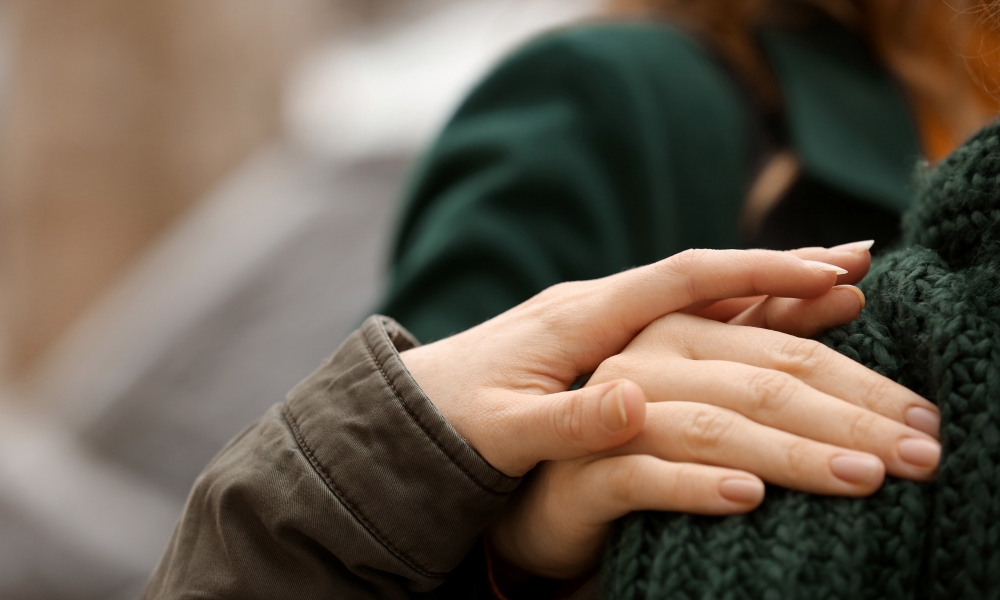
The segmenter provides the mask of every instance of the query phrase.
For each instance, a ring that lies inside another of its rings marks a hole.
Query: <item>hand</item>
[[[801,337],[811,337],[829,328],[854,320],[865,303],[863,292],[853,286],[843,285],[837,289],[854,292],[857,301],[844,292],[834,299],[827,298],[822,302],[803,302],[797,299],[765,296],[736,298],[717,301],[703,301],[686,308],[683,312],[730,324],[760,327],[780,331]],[[848,272],[838,277],[838,284],[851,284],[859,282],[869,269],[871,258],[869,250],[874,244],[873,240],[841,245],[830,249],[813,247],[794,250],[789,253],[805,260],[824,261],[840,266]]]
[[[659,262],[598,280],[558,284],[483,324],[449,338],[401,353],[404,364],[435,406],[487,461],[507,475],[521,476],[540,461],[573,458],[619,446],[640,432],[646,411],[643,392],[623,382],[566,392],[580,376],[594,372],[605,359],[620,352],[648,323],[678,310],[700,306],[709,310],[714,301],[748,298],[755,304],[760,296],[803,299],[817,316],[837,311],[845,292],[832,289],[838,284],[839,267],[804,260],[790,253],[757,250],[745,251],[689,250]],[[833,253],[829,256],[864,273],[869,263],[852,253]],[[857,315],[857,300],[850,311]]]
[[[764,486],[753,474],[773,483],[818,494],[866,495],[881,485],[884,463],[894,475],[921,480],[931,477],[941,450],[935,441],[939,420],[936,409],[922,398],[817,343],[767,330],[728,326],[675,312],[652,323],[620,353],[604,362],[587,385],[601,385],[625,376],[639,384],[650,400],[644,430],[629,443],[611,451],[572,460],[542,463],[487,534],[498,559],[540,575],[567,578],[578,574],[595,562],[613,520],[635,510],[666,510],[718,515],[750,511],[763,500]],[[806,337],[855,318],[865,302],[858,289],[840,285],[819,298],[805,301],[785,298],[742,298],[696,304],[683,311],[735,324],[763,326]],[[868,269],[870,243],[829,250],[813,248],[793,252],[800,257],[825,260],[852,268],[840,283],[857,281]],[[856,254],[854,260],[838,254],[845,251]],[[875,454],[844,452],[847,447]]]
[[[881,485],[886,467],[893,475],[922,481],[931,478],[941,451],[931,434],[937,435],[937,412],[927,401],[819,343],[768,330],[723,324],[676,312],[652,323],[619,354],[602,363],[588,385],[602,385],[626,377],[640,386],[649,401],[643,431],[625,445],[610,451],[573,460],[542,463],[487,533],[496,556],[507,563],[546,577],[572,578],[590,567],[598,557],[614,520],[634,510],[656,510],[718,515],[750,511],[764,499],[763,481],[806,492],[852,496],[869,495]]]
[[[651,322],[683,308],[693,312],[732,311],[747,324],[769,325],[779,330],[825,327],[853,319],[860,309],[859,290],[836,285],[858,279],[866,271],[870,258],[866,252],[809,249],[799,253],[845,266],[852,274],[787,253],[760,251],[688,251],[655,264],[599,280],[558,285],[498,317],[454,337],[403,353],[403,360],[418,383],[453,426],[495,467],[511,476],[524,474],[540,461],[583,458],[621,446],[642,432],[647,409],[642,388],[627,380],[597,381],[579,391],[566,391],[580,375],[594,372],[608,358],[618,354]],[[679,466],[652,455],[604,457],[658,464],[663,472],[654,482],[660,495],[676,509],[713,514],[747,511],[760,501],[725,501],[727,491],[760,485],[760,479],[741,470],[696,465]],[[628,486],[641,481],[609,475],[611,487],[586,488],[591,496],[620,496],[625,499],[609,512],[587,504],[575,513],[599,525],[642,504]],[[885,381],[885,406],[934,408],[905,389]],[[555,555],[538,555],[541,572],[549,567],[564,574],[587,566],[576,559],[567,570],[558,544]],[[498,546],[506,559],[515,562],[531,529],[511,529],[523,533],[510,544]],[[874,431],[899,425],[872,413]],[[889,456],[893,449],[879,446],[877,456]],[[852,373],[831,373],[831,377],[850,377]],[[527,493],[545,487],[530,485]],[[552,531],[537,527],[542,536]],[[868,492],[879,484],[873,479]],[[586,533],[592,541],[595,529]]]

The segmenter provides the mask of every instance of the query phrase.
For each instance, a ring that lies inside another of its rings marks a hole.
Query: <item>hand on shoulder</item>
[[[488,533],[498,559],[547,577],[573,577],[593,565],[612,521],[634,510],[666,510],[718,515],[750,511],[764,499],[764,481],[815,493],[860,496],[875,492],[886,473],[921,481],[932,477],[937,464],[936,408],[923,398],[819,344],[800,338],[857,318],[865,299],[851,284],[862,278],[871,261],[866,247],[831,249],[812,248],[792,252],[691,250],[659,262],[602,279],[557,285],[503,314],[461,334],[401,354],[405,365],[435,406],[488,462],[507,475],[521,476],[544,461]],[[594,374],[582,390],[568,389],[586,374]]]

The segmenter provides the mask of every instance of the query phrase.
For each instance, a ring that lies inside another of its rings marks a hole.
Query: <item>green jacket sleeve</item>
[[[747,104],[730,76],[698,43],[666,25],[654,23],[598,24],[551,34],[510,57],[470,94],[420,165],[405,205],[394,250],[390,288],[383,309],[426,341],[445,337],[491,317],[560,281],[595,278],[660,259],[689,247],[734,247],[737,243],[737,223],[749,166]]]
[[[466,558],[477,539],[519,481],[494,470],[443,418],[409,375],[397,353],[417,343],[407,332],[388,319],[373,316],[325,363],[291,392],[286,400],[228,444],[198,478],[166,552],[145,591],[144,599],[186,598],[247,599],[407,598],[425,591],[435,598],[476,598],[485,593],[486,578]]]

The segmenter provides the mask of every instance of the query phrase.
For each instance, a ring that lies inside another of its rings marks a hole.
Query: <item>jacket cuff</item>
[[[387,317],[373,316],[351,335],[331,358],[290,393],[282,412],[299,446],[320,478],[365,531],[374,552],[389,554],[432,587],[459,563],[520,481],[496,470],[461,437],[433,405],[408,372],[398,354],[418,344],[404,328]]]

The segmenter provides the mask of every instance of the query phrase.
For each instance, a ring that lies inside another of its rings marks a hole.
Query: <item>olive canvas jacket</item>
[[[276,406],[227,445],[198,478],[170,543],[144,594],[146,599],[189,598],[275,599],[404,598],[433,590],[429,598],[489,598],[481,552],[471,552],[479,535],[520,481],[495,470],[455,431],[421,391],[398,356],[417,342],[390,319],[375,316],[368,319],[321,367],[291,391],[284,403]],[[440,585],[469,555],[469,559],[447,585]]]
[[[799,198],[834,197],[869,209],[859,224],[815,205],[788,209],[794,232],[843,235],[885,228],[908,203],[910,172],[920,152],[902,95],[856,38],[835,27],[821,26],[810,31],[765,33],[761,38],[785,93],[787,123],[769,130],[728,71],[693,38],[659,22],[591,25],[554,33],[525,47],[502,64],[471,94],[420,166],[401,222],[386,310],[426,342],[475,325],[558,281],[598,277],[693,247],[736,247],[742,245],[736,221],[762,146],[790,145],[802,163]],[[146,591],[145,598],[437,598],[488,598],[486,564],[478,537],[520,482],[492,469],[440,415],[406,371],[397,354],[417,341],[390,318],[372,317],[280,404],[227,445],[198,478],[169,546]],[[593,579],[573,598],[598,597]],[[827,220],[823,228],[809,227],[816,215]]]

